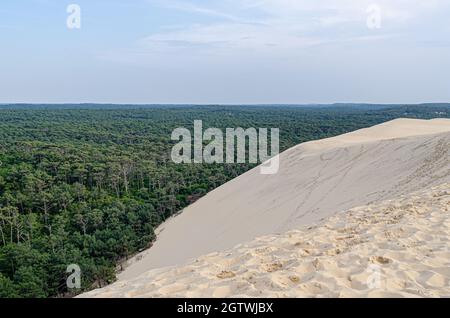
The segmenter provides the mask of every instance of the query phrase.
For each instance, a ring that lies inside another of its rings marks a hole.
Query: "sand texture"
[[[299,227],[317,222],[340,211],[397,197],[426,187],[450,182],[450,119],[421,120],[400,119],[332,138],[304,143],[290,149],[280,155],[280,169],[276,175],[261,175],[259,167],[250,171],[211,192],[175,217],[170,219],[157,229],[158,239],[152,247],[131,260],[128,267],[119,276],[119,280],[129,280],[151,269],[182,264],[202,255],[231,248],[237,244],[249,241],[258,237],[276,233],[280,234]]]
[[[280,155],[280,171],[274,175],[262,175],[257,167],[213,191],[158,228],[158,237],[153,247],[132,259],[115,284],[80,296],[83,297],[402,297],[431,297],[450,296],[450,119],[420,120],[400,119],[332,138],[304,143],[290,149]]]
[[[152,270],[132,280],[118,282],[110,286],[83,295],[83,297],[433,297],[450,296],[450,184],[446,183],[391,200],[355,208],[328,218],[315,225],[277,235],[263,236],[249,243],[237,246],[227,251],[203,256],[183,266]]]

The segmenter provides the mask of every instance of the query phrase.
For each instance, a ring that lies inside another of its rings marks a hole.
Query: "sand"
[[[446,183],[394,199],[351,209],[328,218],[315,225],[277,235],[264,236],[246,244],[239,245],[230,250],[200,257],[184,266],[152,270],[130,281],[120,281],[108,287],[82,295],[84,297],[298,297],[450,297],[450,184]]]
[[[183,264],[199,256],[213,252],[222,251],[264,235],[281,233],[320,221],[341,211],[394,198],[431,186],[450,182],[449,150],[450,146],[450,119],[423,120],[399,119],[379,125],[332,138],[304,143],[290,149],[280,155],[280,169],[277,175],[262,175],[259,168],[253,169],[213,191],[158,228],[158,237],[153,247],[132,259],[125,270],[117,277],[122,281],[132,279],[151,269]]]

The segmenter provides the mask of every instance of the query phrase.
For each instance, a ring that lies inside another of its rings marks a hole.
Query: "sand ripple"
[[[445,184],[381,203],[351,209],[326,219],[315,225],[279,235],[265,236],[222,253],[214,253],[201,257],[186,265],[150,271],[132,280],[116,283],[105,288],[82,295],[82,297],[435,297],[450,296],[450,184]]]

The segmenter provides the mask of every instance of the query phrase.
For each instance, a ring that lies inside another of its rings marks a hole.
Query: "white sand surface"
[[[332,138],[301,144],[280,154],[280,171],[274,175],[262,175],[259,168],[254,169],[218,188],[187,208],[179,215],[165,222],[158,230],[158,238],[153,247],[132,259],[128,268],[119,275],[119,281],[130,280],[151,269],[181,264],[205,254],[224,250],[264,235],[284,232],[314,223],[350,208],[379,202],[431,186],[450,182],[449,150],[450,146],[450,119],[423,120],[400,119]]]
[[[315,225],[277,235],[264,236],[246,244],[239,245],[227,251],[203,256],[183,266],[151,270],[134,279],[118,282],[105,288],[82,295],[82,297],[313,297],[450,297],[450,184],[446,183],[386,201],[351,209],[328,218]]]

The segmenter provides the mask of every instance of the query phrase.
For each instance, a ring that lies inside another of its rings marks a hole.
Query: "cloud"
[[[233,21],[240,21],[240,19],[234,15],[219,11],[212,8],[197,5],[193,3],[186,1],[180,2],[182,1],[164,0],[149,0],[148,2],[154,5],[165,8],[165,9],[182,11],[197,14],[207,15]]]
[[[418,23],[423,16],[449,7],[448,1],[442,0],[282,0],[214,0],[204,1],[148,0],[150,4],[164,9],[169,12],[174,10],[183,12],[190,17],[190,21],[175,27],[167,26],[160,31],[142,38],[129,50],[122,50],[120,54],[139,55],[138,61],[144,61],[146,56],[151,57],[150,62],[157,60],[158,55],[166,57],[175,56],[178,61],[184,56],[185,61],[189,56],[195,58],[233,57],[270,56],[280,58],[295,55],[297,51],[319,46],[331,45],[364,43],[377,41],[381,43],[392,38],[404,38],[413,31],[411,26]],[[369,14],[366,9],[374,3],[381,8],[382,28],[375,31],[367,28],[366,22]],[[210,18],[206,22],[197,16],[206,16]]]

